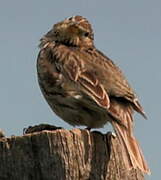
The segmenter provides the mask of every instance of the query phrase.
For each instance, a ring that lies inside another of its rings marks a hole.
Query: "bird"
[[[50,31],[45,34],[40,40],[39,46],[40,50],[37,60],[37,70],[38,82],[43,95],[53,112],[67,123],[73,126],[86,126],[89,130],[93,128],[102,128],[106,123],[111,123],[115,131],[121,145],[123,154],[124,162],[128,170],[133,169],[139,169],[144,173],[150,173],[150,171],[139,144],[133,133],[133,117],[134,111],[138,112],[146,119],[146,115],[133,89],[129,84],[120,68],[109,58],[96,48],[94,42],[94,35],[92,27],[88,20],[84,16],[76,15],[65,19],[53,25]]]

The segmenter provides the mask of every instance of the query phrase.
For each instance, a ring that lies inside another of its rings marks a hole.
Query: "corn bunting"
[[[87,19],[81,16],[73,16],[55,24],[51,30],[45,35],[44,35],[40,41],[40,51],[37,62],[38,81],[42,92],[45,98],[53,111],[61,118],[68,123],[74,126],[77,125],[85,125],[88,129],[95,128],[102,128],[107,122],[111,123],[119,139],[122,149],[125,164],[128,169],[133,168],[138,168],[145,173],[149,173],[150,171],[143,156],[142,152],[136,139],[133,134],[133,112],[136,111],[141,114],[146,118],[145,114],[133,90],[118,67],[114,64],[112,60],[110,59],[97,49],[95,48],[93,31],[91,26]]]

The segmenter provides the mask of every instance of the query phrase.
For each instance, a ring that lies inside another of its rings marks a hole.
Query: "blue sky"
[[[10,0],[1,1],[0,10],[0,51],[1,49],[0,58],[0,110],[1,108],[0,128],[4,130],[7,136],[13,135],[21,135],[24,127],[41,123],[47,123],[52,124],[66,128],[72,128],[53,114],[42,96],[37,82],[36,69],[36,59],[39,50],[37,46],[41,37],[51,28],[53,24],[67,17],[74,15],[81,15],[87,17],[92,24],[95,34],[95,46],[102,51],[114,61],[122,69],[138,95],[145,110],[147,112],[148,120],[144,120],[140,115],[135,115],[135,133],[140,143],[146,158],[152,171],[152,175],[146,179],[159,180],[161,168],[157,165],[161,163],[161,144],[159,138],[161,136],[160,132],[161,124],[161,98],[160,94],[161,90],[161,23],[161,1],[157,0],[137,0],[133,1],[127,0],[104,0],[100,1],[96,0],[84,0],[78,1],[72,0],[68,1],[64,0],[55,1],[51,0],[42,0],[36,1],[30,0],[26,1],[18,0],[11,1]],[[108,131],[108,126],[100,130],[104,132]]]

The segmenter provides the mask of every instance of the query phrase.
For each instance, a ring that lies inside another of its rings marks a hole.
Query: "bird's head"
[[[40,47],[44,46],[46,43],[50,42],[54,42],[67,45],[69,46],[82,47],[88,47],[93,46],[93,43],[94,37],[92,28],[90,24],[87,20],[87,19],[81,16],[73,16],[69,18],[68,18],[63,21],[59,22],[53,26],[53,27],[41,40]]]

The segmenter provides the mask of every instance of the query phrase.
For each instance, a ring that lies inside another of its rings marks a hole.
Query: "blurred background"
[[[51,0],[42,0],[36,1],[30,0],[26,1],[18,0],[11,1],[7,0],[1,1],[0,8],[0,99],[0,128],[4,130],[7,136],[14,135],[22,135],[23,128],[32,125],[43,123],[53,124],[59,126],[69,129],[73,128],[54,115],[42,96],[37,82],[36,67],[36,61],[39,50],[38,48],[39,40],[52,26],[55,23],[67,17],[75,15],[80,15],[84,16],[92,23],[95,35],[95,46],[102,51],[114,61],[123,71],[137,93],[144,108],[147,113],[148,120],[144,120],[140,115],[135,115],[135,133],[139,141],[152,172],[152,176],[147,176],[146,179],[159,180],[161,169],[160,165],[161,159],[161,141],[159,140],[161,129],[161,111],[160,109],[161,99],[161,19],[161,1],[157,0],[137,0],[133,1],[125,0],[110,1],[86,0],[77,1],[73,0],[68,1],[64,0],[55,1]],[[110,129],[106,125],[101,131],[105,133]]]

